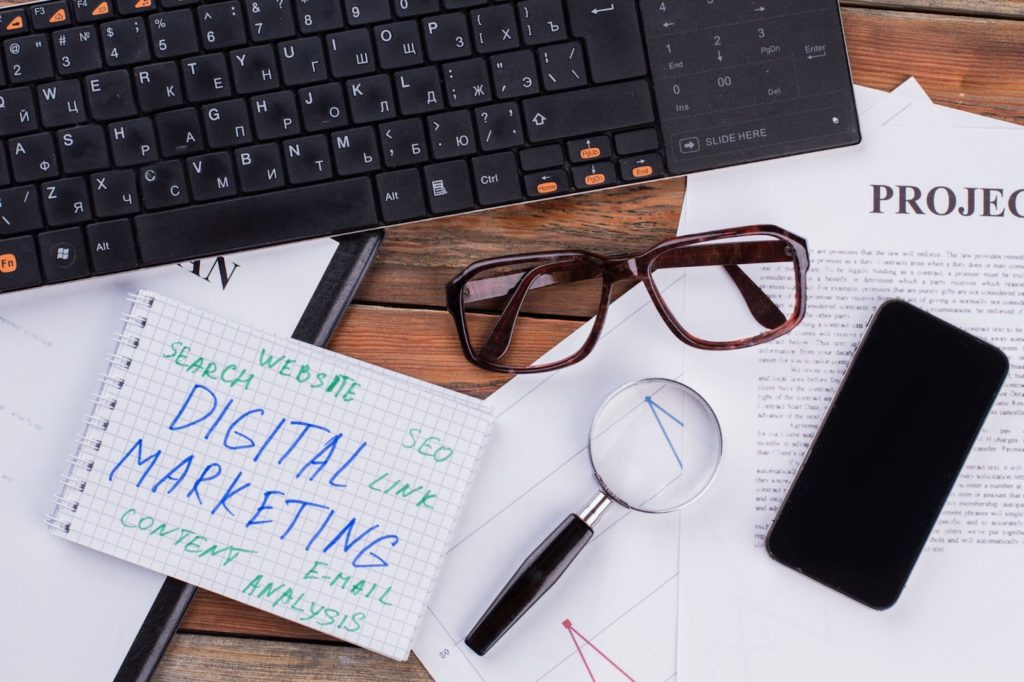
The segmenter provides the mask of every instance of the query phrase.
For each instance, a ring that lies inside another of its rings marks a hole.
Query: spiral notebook
[[[191,583],[402,661],[408,656],[493,419],[481,401],[331,352],[235,324],[145,290],[135,295],[98,390],[55,509],[48,521],[53,532],[81,544]]]

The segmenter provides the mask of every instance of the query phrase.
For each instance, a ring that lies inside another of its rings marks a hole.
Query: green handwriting
[[[361,387],[360,383],[350,376],[325,372],[317,372],[307,364],[298,364],[296,360],[282,355],[275,356],[265,349],[260,349],[259,365],[283,377],[289,378],[314,390],[319,390],[339,398],[345,402],[351,402],[356,399],[356,390]]]
[[[235,364],[223,365],[200,356],[192,356],[192,348],[181,341],[171,343],[169,351],[161,357],[171,360],[174,364],[185,369],[188,373],[225,383],[233,387],[241,385],[246,389],[250,389],[254,376],[251,371],[239,367]]]
[[[188,529],[157,521],[154,517],[144,515],[132,507],[124,512],[119,519],[122,526],[129,529],[135,529],[150,536],[168,540],[175,547],[179,547],[186,553],[197,554],[199,558],[213,557],[222,560],[222,565],[227,566],[243,554],[255,554],[256,550],[250,550],[230,545],[219,545],[208,538]]]

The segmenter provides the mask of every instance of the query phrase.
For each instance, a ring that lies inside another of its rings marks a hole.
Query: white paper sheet
[[[216,259],[202,261],[197,277],[189,267],[174,266],[49,288],[0,296],[0,345],[5,357],[0,376],[0,512],[7,521],[4,532],[8,557],[0,565],[0,579],[8,588],[0,624],[0,668],[5,679],[22,681],[101,680],[113,678],[165,577],[52,537],[43,520],[52,509],[57,480],[64,475],[96,382],[103,369],[127,294],[146,286],[236,320],[286,335],[292,332],[336,249],[336,242],[325,240],[225,258],[226,288]]]
[[[754,166],[691,178],[687,195],[686,232],[733,224],[776,223],[808,238],[811,254],[808,319],[791,335],[766,347],[718,355],[688,351],[687,380],[716,386],[707,397],[721,418],[728,445],[720,478],[702,501],[699,518],[681,527],[679,673],[700,680],[1017,680],[1015,638],[1022,625],[1024,551],[1012,489],[999,499],[984,500],[984,488],[1024,469],[1024,415],[1011,397],[1020,392],[1024,298],[1012,294],[1018,266],[1024,263],[1024,221],[1007,213],[1002,217],[917,215],[914,210],[873,212],[873,184],[950,187],[964,195],[967,187],[1004,188],[1004,198],[1020,187],[1019,159],[1024,147],[1019,131],[909,127],[910,123],[932,125],[939,115],[917,96],[890,116],[879,115],[898,101],[878,103],[868,118],[886,125],[865,131],[863,145],[823,156],[782,160],[768,172]],[[762,547],[763,536],[836,386],[862,329],[874,307],[893,295],[905,298],[1000,345],[1011,356],[1012,374],[901,600],[889,612],[873,612],[771,561]],[[743,203],[734,200],[736,186],[746,187]]]

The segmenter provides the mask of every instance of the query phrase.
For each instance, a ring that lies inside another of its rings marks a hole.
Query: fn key
[[[138,266],[131,223],[127,219],[90,224],[86,229],[87,237],[87,247],[94,270],[96,274],[108,274],[133,269]]]

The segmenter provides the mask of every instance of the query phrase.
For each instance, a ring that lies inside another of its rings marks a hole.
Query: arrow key
[[[528,196],[532,198],[540,198],[554,196],[569,191],[569,179],[564,170],[553,170],[544,172],[534,173],[526,175],[524,180]]]
[[[657,154],[651,154],[622,159],[619,164],[621,176],[628,181],[644,181],[656,179],[664,176],[665,172],[662,158]]]
[[[617,184],[617,176],[614,164],[607,162],[591,163],[572,167],[573,186],[580,190],[588,190],[597,189]]]
[[[593,137],[569,141],[567,145],[571,162],[577,163],[582,162],[590,162],[608,158],[611,152],[611,140],[606,136],[595,136]]]

